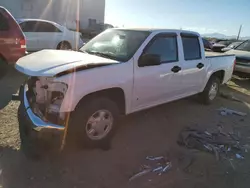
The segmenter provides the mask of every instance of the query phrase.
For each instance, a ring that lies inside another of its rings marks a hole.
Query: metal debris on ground
[[[236,110],[232,110],[227,108],[221,107],[223,108],[217,109],[221,112],[219,113],[224,116],[229,115],[233,115],[244,116],[248,115],[246,113],[237,111]]]
[[[146,169],[132,176],[132,177],[128,180],[131,181],[146,174],[150,172],[152,170],[150,169]]]
[[[158,160],[164,159],[164,157],[163,156],[155,157],[151,156],[147,156],[146,159],[149,160],[153,160],[151,161]]]
[[[240,158],[242,159],[238,153],[236,153],[240,151],[245,152],[245,148],[241,145],[238,136],[232,133],[229,133],[229,134],[219,131],[215,133],[209,133],[209,135],[207,131],[196,130],[198,129],[185,128],[185,129],[181,131],[179,137],[178,141],[177,141],[179,145],[183,145],[187,147],[188,148],[196,149],[212,153],[215,155],[217,160],[221,158],[228,158],[234,156],[236,156],[236,158]]]
[[[143,165],[139,172],[132,176],[129,180],[130,181],[131,181],[142,176],[147,174],[151,172],[151,173],[155,173],[159,175],[161,175],[165,173],[169,170],[171,169],[172,165],[173,164],[164,157],[162,156],[155,157],[153,156],[147,156],[146,159],[150,164]]]
[[[236,155],[235,153],[236,158],[239,159],[243,159],[245,158],[241,155],[237,153]]]
[[[233,100],[231,101],[244,102],[231,94],[225,93],[220,93],[220,96],[226,99]]]

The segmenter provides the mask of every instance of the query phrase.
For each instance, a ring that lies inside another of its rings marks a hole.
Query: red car
[[[0,78],[4,76],[6,73],[7,69],[7,65],[11,64],[15,64],[15,63],[18,59],[26,54],[26,42],[25,37],[21,29],[13,17],[8,10],[7,10],[3,7],[0,6]]]

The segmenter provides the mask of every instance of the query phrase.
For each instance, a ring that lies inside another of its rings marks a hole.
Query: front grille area
[[[44,121],[46,122],[55,124],[60,125],[64,125],[64,123],[62,119],[60,119],[60,114],[56,112],[50,112],[49,109],[50,104],[52,104],[58,99],[63,98],[63,93],[57,91],[53,91],[51,94],[51,98],[47,101],[47,99],[44,100],[44,102],[38,101],[37,102],[38,96],[36,89],[36,85],[39,80],[37,77],[30,77],[27,82],[28,88],[26,94],[29,104],[30,108],[32,109],[33,113]],[[45,90],[47,89],[41,89],[41,91]],[[47,103],[48,101],[49,103],[49,104]]]

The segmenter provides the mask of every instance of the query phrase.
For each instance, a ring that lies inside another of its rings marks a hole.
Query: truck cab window
[[[39,32],[60,32],[60,30],[56,27],[53,25],[49,23],[43,22],[38,22],[38,25],[36,31]]]
[[[33,21],[27,21],[29,22],[24,22],[20,23],[20,26],[23,32],[35,32],[35,30],[37,26],[37,22]]]
[[[184,55],[184,59],[186,60],[190,60],[201,59],[201,52],[200,45],[198,37],[182,36],[182,40]]]
[[[164,37],[166,36],[161,36],[156,38],[155,38],[148,48],[147,47],[144,53],[145,54],[155,54],[160,56],[161,58],[161,63],[173,62],[178,61],[178,55],[177,40],[175,36],[170,36]]]

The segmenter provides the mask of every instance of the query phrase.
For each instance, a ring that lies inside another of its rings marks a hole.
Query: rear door
[[[37,27],[37,22],[35,21],[24,21],[19,24],[25,35],[26,39],[27,47],[27,51],[30,52],[38,51],[39,50],[38,45],[38,36],[36,31]]]
[[[48,22],[44,22],[40,21],[38,25],[37,31],[38,37],[38,45],[40,50],[45,49],[55,49],[59,43],[60,42],[62,41],[62,33],[59,28],[58,28],[52,24]]]
[[[143,51],[141,55],[148,54],[155,54],[159,55],[161,59],[161,65],[139,67],[137,63],[134,74],[134,85],[133,108],[136,110],[153,106],[169,101],[179,96],[181,88],[181,69],[179,59],[177,38],[176,33],[162,33],[155,36],[148,44]]]
[[[206,77],[206,63],[204,55],[201,50],[202,49],[202,41],[200,37],[196,35],[188,33],[181,33],[181,37],[183,50],[182,71],[182,85],[183,95],[187,96],[196,93],[200,91],[203,85],[204,81]]]

